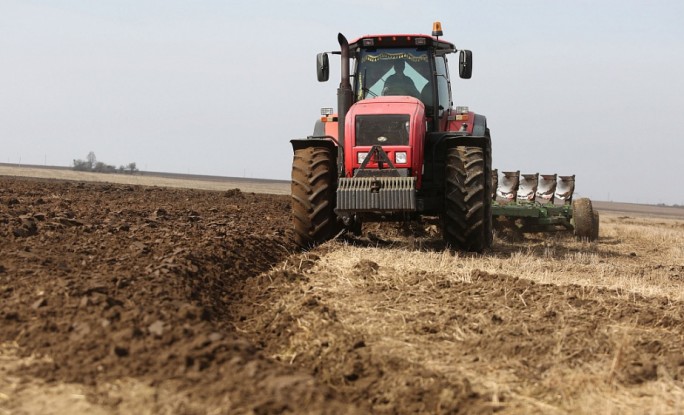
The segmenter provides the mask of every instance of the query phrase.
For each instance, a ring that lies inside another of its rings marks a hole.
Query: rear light
[[[365,160],[368,155],[368,152],[361,152],[357,153],[357,162],[358,164],[362,164]]]
[[[407,153],[405,152],[396,152],[395,155],[395,163],[398,164],[403,164],[407,163]]]

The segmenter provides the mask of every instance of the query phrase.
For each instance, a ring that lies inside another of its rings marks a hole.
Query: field
[[[333,414],[484,413],[528,414],[532,413],[671,414],[684,412],[684,219],[679,210],[619,213],[601,204],[601,236],[597,243],[580,242],[567,235],[496,233],[494,250],[478,256],[444,250],[435,220],[424,223],[365,225],[363,237],[341,237],[306,253],[298,252],[291,239],[289,198],[241,183],[211,190],[189,189],[154,181],[136,184],[20,177],[6,174],[0,182],[0,414],[67,413],[110,414],[213,414],[326,413]]]

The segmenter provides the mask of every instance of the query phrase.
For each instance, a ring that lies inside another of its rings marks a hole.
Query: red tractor
[[[291,141],[294,151],[292,174],[292,208],[296,242],[305,249],[330,239],[345,228],[358,234],[364,221],[409,221],[424,216],[439,216],[444,239],[453,249],[480,252],[492,245],[492,197],[491,140],[485,117],[470,111],[467,107],[454,107],[446,55],[457,52],[453,44],[442,39],[441,23],[435,22],[432,35],[416,34],[366,35],[349,43],[341,33],[338,37],[341,59],[341,80],[337,93],[338,115],[325,107],[311,137]],[[460,49],[458,66],[460,78],[470,79],[472,71],[472,52]],[[317,55],[317,73],[319,82],[329,79],[328,53]]]

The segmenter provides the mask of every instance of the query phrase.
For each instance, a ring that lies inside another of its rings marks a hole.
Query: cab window
[[[414,49],[404,48],[400,49],[379,49],[370,51],[362,50],[357,61],[355,88],[356,92],[356,101],[384,95],[409,95],[420,99],[421,94],[428,84],[430,77],[430,70],[427,52]]]

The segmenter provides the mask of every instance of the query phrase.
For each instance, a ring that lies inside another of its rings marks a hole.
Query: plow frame
[[[494,202],[492,205],[492,214],[495,224],[500,217],[517,222],[516,225],[522,232],[548,232],[557,231],[574,230],[574,226],[572,206],[569,204],[559,206],[550,204],[530,203],[504,203]]]

